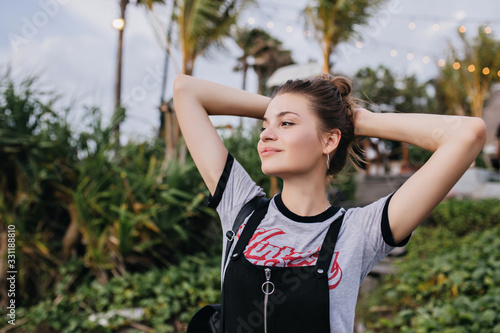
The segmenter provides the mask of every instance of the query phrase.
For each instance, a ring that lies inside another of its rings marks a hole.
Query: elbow
[[[465,132],[469,135],[464,136],[469,144],[471,145],[472,149],[476,150],[478,154],[485,144],[487,136],[486,125],[483,119],[476,117],[471,117]]]
[[[486,124],[485,123],[483,119],[475,117],[473,120],[472,131],[474,137],[474,141],[477,142],[481,149],[482,149],[486,142],[487,134]]]
[[[180,74],[178,75],[177,75],[174,81],[173,88],[173,92],[174,100],[175,100],[177,96],[186,91],[189,85],[188,81],[190,77],[184,74]]]

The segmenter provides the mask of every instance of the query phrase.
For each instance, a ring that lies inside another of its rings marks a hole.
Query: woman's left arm
[[[422,114],[384,113],[385,114],[373,113],[365,109],[356,109],[354,118],[356,135],[372,137],[409,143],[430,151],[434,152],[430,159],[397,190],[391,199],[388,209],[389,222],[395,242],[398,243],[407,237],[443,199],[470,166],[480,152],[485,143],[486,135],[485,122],[481,118]]]

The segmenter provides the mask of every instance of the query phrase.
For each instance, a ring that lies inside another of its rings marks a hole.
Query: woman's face
[[[275,97],[270,103],[266,111],[263,122],[262,131],[257,147],[262,164],[262,172],[267,175],[277,176],[283,178],[307,174],[311,172],[316,172],[326,164],[324,152],[324,145],[318,133],[317,118],[310,109],[307,98],[303,96],[294,94],[283,94]]]

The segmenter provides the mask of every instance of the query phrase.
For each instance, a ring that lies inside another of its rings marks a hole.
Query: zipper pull
[[[264,269],[266,280],[262,285],[262,290],[265,295],[269,295],[273,293],[275,289],[275,287],[274,283],[270,281],[271,275],[271,270],[270,268],[266,268]],[[272,288],[271,289],[271,290],[268,289]]]

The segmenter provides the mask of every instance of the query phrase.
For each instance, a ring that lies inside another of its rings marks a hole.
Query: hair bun
[[[333,87],[337,88],[342,96],[342,97],[346,97],[347,96],[351,93],[352,89],[352,84],[350,80],[343,76],[336,76],[329,74],[321,74],[314,77],[318,78],[329,81],[329,82]]]
[[[333,77],[330,81],[331,84],[337,88],[342,96],[345,97],[349,95],[352,90],[352,85],[351,81],[346,78],[342,76],[335,76],[337,77]]]

